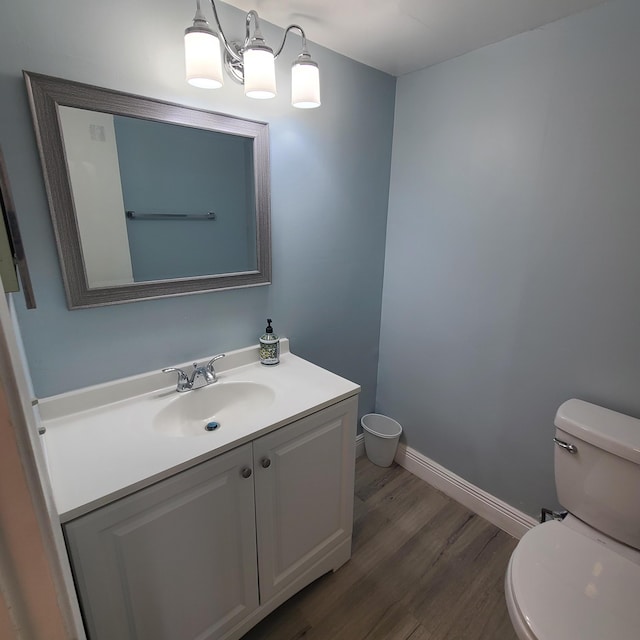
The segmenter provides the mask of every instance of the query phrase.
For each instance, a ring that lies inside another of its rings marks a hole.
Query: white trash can
[[[400,424],[394,420],[384,415],[372,413],[364,415],[361,419],[361,425],[364,431],[365,447],[366,455],[371,462],[382,467],[387,467],[391,465],[394,459],[399,439],[402,432],[402,428]]]

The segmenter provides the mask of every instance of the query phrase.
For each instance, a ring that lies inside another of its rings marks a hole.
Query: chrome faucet
[[[182,369],[175,367],[164,368],[162,372],[166,373],[171,372],[176,372],[178,376],[176,392],[184,392],[201,388],[217,381],[217,375],[213,365],[218,359],[225,357],[226,354],[220,354],[215,356],[205,365],[198,366],[194,361],[192,371],[190,376]]]

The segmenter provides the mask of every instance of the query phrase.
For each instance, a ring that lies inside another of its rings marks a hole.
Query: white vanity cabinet
[[[293,594],[327,571],[335,570],[350,557],[352,522],[355,433],[357,396],[353,396],[67,523],[65,533],[89,640],[235,640]]]

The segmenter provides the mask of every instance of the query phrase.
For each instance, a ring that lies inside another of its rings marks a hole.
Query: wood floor
[[[339,570],[319,579],[284,604],[244,636],[243,640],[490,640],[516,640],[504,602],[503,579],[509,557],[517,541],[398,466],[379,468],[362,457],[357,460],[352,559]]]

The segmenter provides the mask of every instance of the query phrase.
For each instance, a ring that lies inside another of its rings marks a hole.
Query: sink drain
[[[213,421],[208,423],[204,427],[206,431],[214,431],[218,429],[220,425],[217,421]]]

